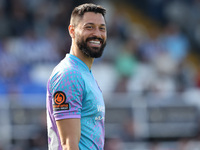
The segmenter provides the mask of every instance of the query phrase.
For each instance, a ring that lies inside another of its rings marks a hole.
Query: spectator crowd
[[[127,15],[115,8],[115,1],[95,1],[106,7],[108,11],[107,17],[108,39],[106,48],[102,58],[96,60],[92,69],[104,93],[139,93],[145,96],[151,96],[155,100],[166,100],[177,94],[188,103],[192,103],[200,107],[199,97],[200,95],[200,62],[189,58],[194,55],[199,60],[200,38],[200,0],[167,0],[169,1],[160,0],[146,1],[142,1],[147,5],[149,9],[144,8],[150,17],[158,22],[160,21],[159,29],[146,28],[130,19],[132,14]],[[70,15],[73,7],[85,2],[94,2],[94,1],[54,0],[1,0],[0,3],[0,95],[19,94],[45,94],[47,80],[54,66],[63,58],[70,49],[70,38],[68,32],[68,27]],[[38,135],[38,139],[31,141],[31,144],[40,141],[41,135]],[[118,139],[111,139],[111,143],[119,143]],[[112,150],[111,146],[107,143],[107,150]],[[151,150],[156,149],[156,143]],[[137,6],[141,6],[139,0]],[[184,140],[179,143],[185,143]]]

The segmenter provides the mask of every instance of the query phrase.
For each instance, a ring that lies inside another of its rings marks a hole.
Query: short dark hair
[[[71,15],[70,24],[74,25],[75,26],[77,25],[80,19],[82,19],[82,18],[84,14],[84,13],[89,12],[99,13],[103,15],[101,16],[103,16],[105,20],[106,9],[99,5],[97,5],[90,3],[86,3],[81,5],[80,5],[74,8],[74,10],[73,10]]]

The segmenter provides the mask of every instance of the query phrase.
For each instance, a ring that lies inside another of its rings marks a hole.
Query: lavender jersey
[[[103,98],[102,93],[97,84],[91,72],[85,63],[84,63],[77,57],[70,54],[67,54],[65,58],[55,67],[50,78],[48,82],[47,89],[47,115],[48,137],[48,144],[49,150],[62,150],[59,136],[58,131],[56,124],[56,120],[66,119],[71,118],[80,118],[81,122],[81,136],[79,144],[79,150],[103,150],[104,144],[104,125],[105,107]]]

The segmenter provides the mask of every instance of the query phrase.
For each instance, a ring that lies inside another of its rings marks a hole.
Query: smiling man
[[[100,57],[102,54],[106,43],[107,35],[105,17],[106,10],[102,6],[91,4],[84,4],[75,8],[72,13],[69,27],[69,31],[72,41],[70,52],[54,69],[49,79],[47,86],[47,115],[48,137],[49,138],[48,142],[49,150],[104,150],[104,139],[105,133],[104,129],[105,107],[102,93],[92,74],[91,69],[94,59]]]

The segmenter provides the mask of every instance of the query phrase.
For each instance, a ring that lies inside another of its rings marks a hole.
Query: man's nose
[[[102,37],[102,35],[101,31],[97,28],[96,28],[93,33],[94,36],[98,37]]]

